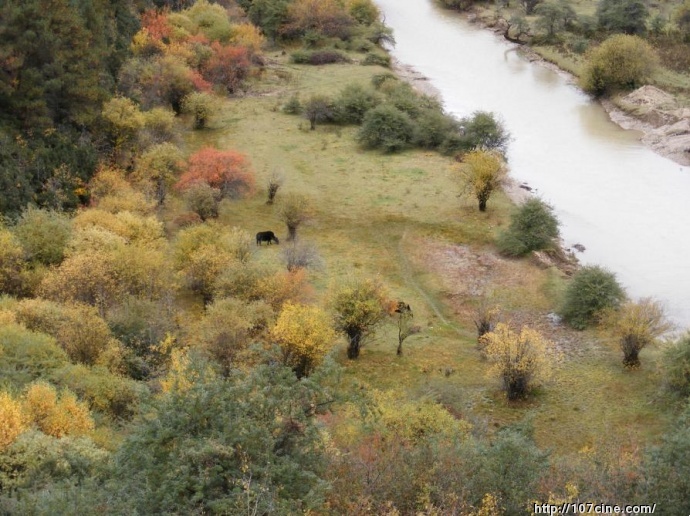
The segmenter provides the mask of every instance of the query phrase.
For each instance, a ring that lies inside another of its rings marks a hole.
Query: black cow
[[[272,231],[265,231],[256,233],[256,244],[260,246],[262,242],[267,242],[269,246],[273,242],[279,245],[279,240]]]

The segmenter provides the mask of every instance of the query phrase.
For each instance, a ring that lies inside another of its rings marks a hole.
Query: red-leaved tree
[[[247,196],[253,193],[255,188],[255,178],[247,159],[243,154],[235,151],[222,151],[210,147],[206,147],[197,152],[190,157],[188,163],[188,170],[181,177],[176,185],[177,190],[185,191],[193,185],[204,182],[221,191],[223,197],[234,198],[239,198]]]
[[[243,47],[229,46],[224,46],[215,41],[211,46],[213,54],[210,58],[203,66],[202,72],[205,78],[214,84],[224,86],[230,94],[234,93],[246,78],[249,73],[251,65],[247,48]]]

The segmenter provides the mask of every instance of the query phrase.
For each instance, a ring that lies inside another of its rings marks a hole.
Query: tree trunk
[[[399,343],[396,354],[398,355],[396,356],[402,356],[403,354],[403,339],[400,339],[399,337]]]
[[[287,226],[288,230],[288,236],[287,241],[292,241],[296,240],[296,236],[297,226],[293,226],[289,225]]]
[[[358,332],[348,335],[348,342],[347,357],[350,359],[356,359],[359,357],[361,346],[361,333]]]
[[[479,199],[479,211],[481,212],[485,212],[486,210],[487,204],[487,200],[482,198],[483,199]]]

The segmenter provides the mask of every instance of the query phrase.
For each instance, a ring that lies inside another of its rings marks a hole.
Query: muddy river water
[[[446,110],[458,116],[464,116],[478,110],[492,111],[500,116],[512,136],[508,157],[512,177],[536,189],[538,195],[555,207],[566,246],[581,243],[587,251],[577,254],[582,263],[601,264],[615,273],[632,297],[652,296],[664,302],[670,314],[681,326],[690,327],[690,170],[656,154],[638,141],[639,133],[624,130],[611,122],[602,107],[583,93],[565,76],[537,63],[529,62],[516,53],[515,46],[489,31],[472,25],[455,13],[440,9],[432,0],[376,0],[385,15],[385,23],[393,28],[397,44],[392,53],[399,61],[416,69],[440,92]]]

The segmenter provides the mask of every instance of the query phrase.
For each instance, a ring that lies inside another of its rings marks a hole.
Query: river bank
[[[610,120],[624,129],[640,132],[640,141],[660,155],[684,166],[690,165],[690,108],[685,107],[672,95],[655,86],[646,85],[626,94],[619,94],[611,98],[600,99],[599,103],[609,115]],[[563,69],[555,62],[549,60],[526,44],[519,44],[511,41],[516,47],[519,54],[529,61],[537,63],[565,77],[569,83],[578,86],[578,77],[569,70]],[[504,35],[507,28],[503,19],[493,21],[475,13],[461,14],[468,22],[491,31],[502,39],[506,39]]]

